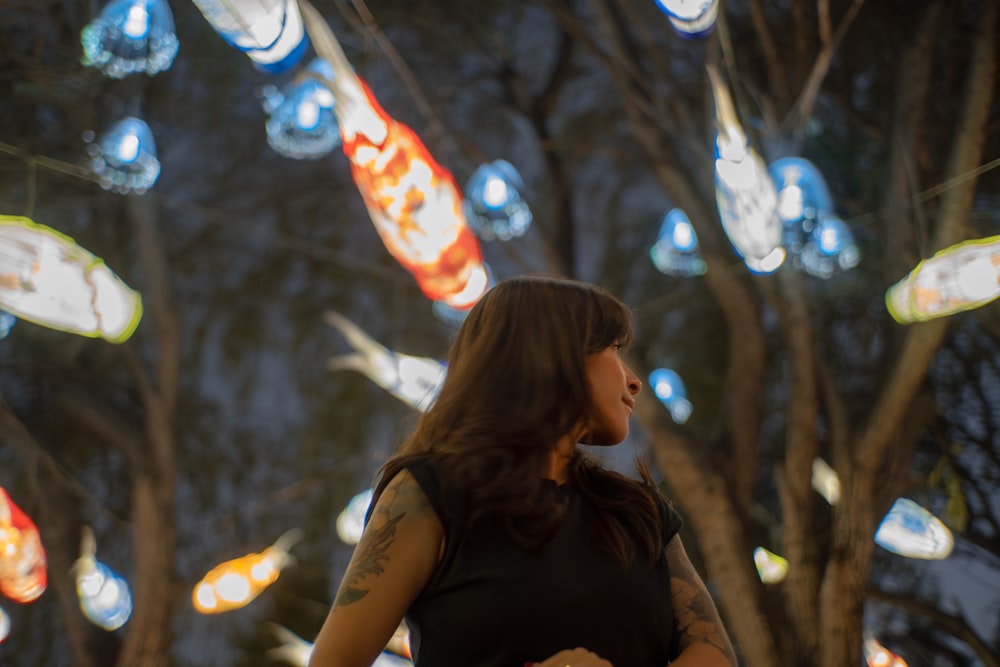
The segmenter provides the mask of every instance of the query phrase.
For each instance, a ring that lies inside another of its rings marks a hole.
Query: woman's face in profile
[[[592,403],[584,434],[580,442],[590,445],[609,446],[621,443],[628,434],[628,423],[634,408],[634,396],[641,390],[641,382],[620,356],[621,345],[614,344],[599,352],[587,355],[585,365]]]

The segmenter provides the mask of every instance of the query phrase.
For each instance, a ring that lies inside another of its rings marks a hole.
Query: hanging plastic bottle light
[[[867,667],[908,667],[908,663],[903,658],[889,650],[882,645],[873,637],[866,632],[863,642],[863,652]]]
[[[479,166],[472,175],[466,185],[463,207],[468,223],[481,239],[488,240],[498,239],[503,241],[522,236],[532,221],[532,214],[523,197],[525,188],[521,176],[514,166],[505,160],[496,160]]]
[[[784,558],[762,547],[759,546],[754,549],[753,555],[755,564],[759,577],[764,584],[774,584],[779,583],[786,578],[788,570],[788,561]]]
[[[267,651],[268,657],[275,661],[283,662],[296,667],[307,667],[313,650],[313,644],[300,637],[285,627],[274,623],[269,624],[275,636],[282,644]]]
[[[812,467],[811,482],[812,488],[818,492],[832,507],[839,503],[841,492],[840,482],[839,477],[834,469],[825,461],[818,457],[813,460]]]
[[[898,498],[885,516],[875,534],[875,542],[884,549],[905,557],[928,560],[937,560],[947,558],[953,549],[954,539],[950,530],[935,516],[915,502],[906,498]]]
[[[117,122],[101,135],[99,141],[93,142],[93,133],[88,132],[83,136],[88,143],[87,151],[90,157],[90,168],[98,176],[101,187],[123,194],[131,192],[142,194],[155,183],[160,172],[160,165],[152,132],[147,124],[139,118],[128,116]]]
[[[365,524],[365,516],[373,498],[373,489],[368,489],[353,496],[346,506],[339,514],[336,521],[336,530],[339,537],[344,543],[352,546],[357,544],[362,536]]]
[[[264,113],[269,114],[265,127],[268,143],[279,154],[295,159],[317,159],[328,154],[341,143],[338,121],[334,112],[335,97],[324,81],[332,81],[335,72],[323,59],[314,59],[286,88],[279,91],[271,85],[263,100]]]
[[[435,399],[444,380],[447,365],[437,360],[395,352],[380,344],[347,318],[333,311],[326,311],[325,318],[327,323],[340,331],[355,352],[350,354],[333,357],[327,361],[327,370],[353,370],[363,374],[384,389],[404,402],[420,411],[425,410]]]
[[[683,424],[689,419],[693,407],[686,397],[686,390],[682,381],[677,373],[672,370],[664,368],[657,368],[649,374],[649,383],[658,399],[663,403],[670,413],[674,423]]]
[[[831,214],[821,214],[815,224],[798,258],[803,269],[811,275],[828,280],[835,272],[848,270],[856,266],[859,260],[859,252],[849,228],[841,219]]]
[[[768,167],[777,191],[777,211],[784,228],[783,244],[787,253],[794,258],[796,266],[817,277],[827,279],[839,270],[848,270],[857,265],[859,258],[858,248],[848,227],[834,212],[833,201],[826,183],[818,169],[810,161],[797,157],[789,157],[776,160]]]
[[[31,520],[13,501],[4,489],[0,486],[0,592],[16,602],[24,604],[31,602],[40,597],[47,587],[47,559],[37,528]]]
[[[270,74],[277,74],[287,71],[300,61],[309,44],[298,5],[297,0],[192,0],[212,27],[231,45],[247,54],[257,68]]]
[[[277,639],[283,643],[279,646],[267,651],[268,656],[277,661],[282,661],[295,667],[307,667],[314,645],[282,626],[271,623],[270,625]],[[371,667],[401,667],[412,665],[409,644],[409,632],[404,621],[396,630],[385,649],[376,659]]]
[[[337,99],[336,112],[340,123],[344,154],[350,159],[352,175],[375,227],[390,254],[414,277],[426,297],[432,301],[443,301],[453,309],[470,309],[489,287],[489,277],[478,239],[467,223],[462,208],[462,196],[452,174],[438,163],[412,129],[390,117],[380,105],[370,89],[354,71],[326,21],[310,3],[302,3],[303,15],[318,56],[330,63],[336,73],[332,88]]]
[[[175,33],[175,26],[172,12],[166,0],[111,0],[96,18],[81,31],[81,42],[83,49],[83,64],[100,70],[107,76],[119,79],[134,73],[145,73],[151,76],[170,68],[178,50],[179,43]]]
[[[723,228],[734,248],[753,273],[771,273],[778,269],[785,259],[785,252],[782,246],[782,224],[777,212],[777,196],[774,184],[761,157],[750,145],[744,132],[738,121],[729,93],[714,67],[708,65],[707,70],[710,78],[715,102],[715,114],[717,127],[715,161],[715,184],[717,205]]]
[[[5,339],[10,333],[17,321],[17,317],[11,313],[4,310],[0,310],[0,340]]]
[[[192,599],[195,609],[204,614],[220,613],[240,608],[252,601],[265,589],[277,580],[282,569],[294,560],[288,552],[291,547],[301,539],[301,531],[294,529],[285,533],[271,546],[261,552],[252,553],[223,563],[211,569],[194,588]]]
[[[651,247],[649,253],[654,266],[663,274],[682,276],[693,276],[705,274],[706,266],[698,250],[697,236],[685,212],[678,208],[673,208],[665,215],[660,226],[656,243]]]
[[[49,328],[90,337],[100,337],[112,343],[119,343],[128,339],[137,327],[142,314],[141,297],[119,279],[100,259],[81,247],[71,238],[27,218],[16,216],[0,216],[0,307],[21,318]]]
[[[105,630],[112,631],[121,627],[129,620],[132,610],[132,597],[127,582],[107,566],[96,559],[96,543],[93,532],[90,528],[85,526],[81,543],[80,555],[72,567],[75,577],[77,594],[82,612],[91,622]]]
[[[679,35],[686,38],[700,38],[705,36],[713,30],[717,19],[719,0],[655,0],[656,4],[668,18],[672,26]]]
[[[0,606],[0,644],[9,636],[11,627],[10,617],[4,609]]]
[[[886,304],[889,312],[898,323],[909,323],[933,319],[980,307],[1000,298],[1000,235],[963,242],[949,247],[922,261],[903,279],[886,291]]]

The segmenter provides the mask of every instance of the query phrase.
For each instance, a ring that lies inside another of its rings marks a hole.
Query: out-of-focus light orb
[[[373,489],[368,489],[353,496],[338,516],[336,522],[336,530],[339,537],[346,545],[357,545],[363,533],[365,522],[365,517],[373,497]]]
[[[18,318],[13,314],[4,310],[0,310],[0,340],[6,338],[10,333]]]
[[[775,160],[767,167],[774,182],[778,196],[778,212],[784,223],[795,222],[807,217],[817,217],[819,213],[833,211],[833,201],[824,178],[814,164],[804,158],[788,157]]]
[[[154,184],[160,174],[160,165],[157,155],[157,151],[151,128],[141,119],[129,116],[117,122],[104,132],[96,143],[89,141],[93,136],[89,133],[84,137],[88,142],[87,152],[90,157],[90,167],[94,174],[98,176],[101,187],[123,194],[133,192],[141,194]]]
[[[327,323],[339,330],[355,352],[330,358],[326,363],[329,371],[353,370],[363,374],[390,393],[417,410],[423,411],[434,401],[444,380],[447,365],[435,359],[410,355],[393,351],[380,344],[347,318],[331,310],[324,314]]]
[[[307,667],[313,650],[313,644],[305,640],[281,625],[268,623],[276,637],[282,644],[266,651],[267,655],[273,660],[286,663],[296,667]]]
[[[287,71],[300,61],[307,49],[309,42],[297,1],[291,0],[192,0],[212,27],[230,44],[247,55],[258,69],[270,74],[277,74]]]
[[[479,166],[472,175],[466,185],[463,207],[467,222],[480,238],[487,240],[499,240],[506,241],[524,234],[532,220],[532,214],[524,198],[525,187],[519,172],[506,160],[496,160]]]
[[[786,559],[762,547],[759,546],[754,549],[753,555],[754,561],[759,577],[764,584],[772,584],[779,583],[786,578],[788,570],[788,563]]]
[[[282,91],[270,85],[262,101],[265,112],[269,115],[265,125],[266,134],[269,145],[280,154],[293,159],[317,159],[326,155],[340,145],[341,141],[339,124],[335,112],[336,101],[333,93],[325,82],[332,82],[335,76],[332,67],[323,59],[315,59]]]
[[[71,568],[75,575],[76,589],[81,609],[86,618],[96,625],[108,631],[113,631],[123,626],[128,620],[132,611],[132,599],[127,582],[110,568],[96,559],[96,542],[93,532],[89,527],[84,527],[81,543],[80,555]]]
[[[848,270],[856,266],[859,260],[859,252],[849,228],[841,219],[831,214],[821,214],[808,240],[804,245],[798,259],[803,269],[811,275],[825,279],[832,277],[835,272]]]
[[[37,528],[33,522],[14,502],[2,487],[0,487],[0,592],[16,602],[24,604],[37,600],[47,588],[47,558]]]
[[[130,288],[97,257],[75,243],[73,239],[55,230],[22,217],[0,215],[0,307],[21,318],[49,328],[90,337],[100,337],[110,342],[119,343],[128,339],[137,327],[142,314],[142,303],[139,294]]]
[[[963,242],[949,247],[922,261],[903,279],[886,291],[886,308],[897,322],[908,323],[933,319],[980,307],[1000,298],[1000,235]]]
[[[301,539],[301,531],[293,529],[283,535],[264,551],[252,553],[220,564],[210,570],[196,585],[192,593],[192,603],[197,611],[204,614],[220,613],[243,607],[258,596],[279,577],[281,570],[294,560],[288,550]]]
[[[884,549],[902,556],[915,559],[936,560],[947,558],[953,549],[954,539],[950,530],[937,517],[915,502],[906,498],[898,498],[885,516],[875,534],[875,542]]]
[[[703,275],[706,270],[706,265],[699,252],[696,233],[683,209],[673,208],[665,215],[660,226],[656,243],[651,247],[649,253],[654,266],[661,272],[669,275],[688,276]]]
[[[834,469],[825,461],[818,457],[813,460],[812,467],[811,482],[812,488],[818,492],[831,506],[838,505],[841,495],[841,489],[839,477]]]
[[[714,99],[717,130],[715,145],[715,184],[717,207],[723,228],[734,249],[743,259],[748,269],[754,273],[765,274],[775,272],[785,260],[785,251],[782,246],[783,226],[777,211],[777,195],[774,183],[760,155],[751,147],[737,117],[729,92],[715,68],[710,66],[706,68],[711,82]]]
[[[166,70],[172,65],[179,46],[172,12],[166,0],[111,0],[96,18],[81,31],[81,41],[84,53],[82,61],[84,65],[100,69],[106,75],[113,78],[121,78],[134,73],[145,73],[150,76]]]
[[[655,0],[656,4],[667,16],[672,26],[679,35],[686,38],[700,38],[710,33],[714,27],[717,19],[719,0]]]
[[[867,667],[908,667],[908,663],[900,656],[894,653],[883,646],[873,637],[869,635],[863,639],[863,651]]]
[[[682,424],[688,420],[692,411],[692,404],[687,400],[686,389],[680,377],[675,371],[665,368],[659,368],[652,371],[649,376],[649,383],[658,399],[665,405],[675,423]]]
[[[0,606],[0,644],[9,636],[11,627],[10,617],[4,609]]]

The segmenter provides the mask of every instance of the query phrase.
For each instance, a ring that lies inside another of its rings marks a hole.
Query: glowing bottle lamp
[[[343,151],[350,161],[352,175],[375,227],[390,254],[413,275],[425,296],[432,301],[441,301],[456,309],[470,309],[488,289],[489,278],[478,239],[466,221],[462,206],[462,196],[452,174],[435,160],[413,130],[389,116],[377,101],[370,89],[354,71],[326,21],[311,4],[302,3],[303,16],[318,56],[330,63],[336,73],[332,89],[337,99],[336,111],[341,128]]]
[[[104,189],[126,194],[130,192],[143,193],[154,184],[160,174],[160,165],[152,132],[147,124],[139,118],[128,116],[117,122],[104,132],[96,143],[92,142],[93,134],[88,132],[85,137],[88,142],[87,151],[90,157],[90,168],[99,178],[99,183]]]
[[[779,583],[784,580],[787,575],[788,569],[788,563],[786,559],[762,547],[758,547],[754,549],[753,555],[755,564],[759,577],[764,584],[772,584]]]
[[[359,542],[364,530],[365,516],[373,498],[373,489],[368,489],[353,496],[346,506],[337,517],[336,524],[337,534],[344,543],[350,545],[355,545]]]
[[[249,554],[223,563],[210,570],[194,588],[192,599],[195,609],[204,614],[214,614],[241,608],[253,600],[265,589],[277,580],[282,569],[293,560],[288,551],[301,537],[301,531],[293,529],[280,537],[274,544],[263,551]]]
[[[656,243],[651,247],[649,253],[654,266],[661,272],[668,275],[691,276],[705,274],[706,266],[698,250],[697,236],[685,212],[675,207],[665,215],[660,226]]]
[[[532,220],[532,214],[523,197],[525,188],[519,172],[506,160],[497,160],[480,165],[472,175],[466,185],[463,206],[467,221],[480,238],[487,240],[499,239],[505,241],[523,235]]]
[[[71,238],[27,218],[15,216],[0,216],[0,307],[21,318],[49,328],[90,337],[100,337],[110,342],[119,343],[128,339],[137,327],[142,311],[141,297],[121,281],[102,261],[78,245]]]
[[[936,517],[918,504],[906,498],[898,498],[885,516],[875,534],[875,542],[888,551],[910,558],[929,560],[939,560],[949,556],[954,546],[954,539],[950,530]]]
[[[2,607],[0,607],[0,644],[9,636],[11,626],[10,617]]]
[[[335,97],[324,81],[332,81],[334,73],[330,65],[321,59],[315,59],[284,89],[280,91],[271,87],[272,92],[266,94],[263,103],[264,109],[269,116],[265,126],[268,143],[279,154],[295,159],[317,159],[326,155],[340,145],[339,123],[334,112]]]
[[[657,5],[667,16],[672,26],[680,36],[688,38],[700,38],[711,32],[715,25],[717,19],[719,0],[655,0]]]
[[[363,374],[387,391],[409,405],[421,411],[425,410],[435,399],[444,380],[447,365],[434,359],[395,352],[380,344],[347,318],[333,311],[327,311],[325,318],[328,324],[339,330],[355,353],[334,357],[328,360],[327,369],[332,371],[343,370],[353,370]]]
[[[693,407],[686,397],[686,389],[678,374],[670,369],[658,368],[649,374],[649,383],[658,399],[665,405],[676,423],[683,424],[689,419]]]
[[[287,71],[300,61],[309,44],[297,0],[192,0],[212,27],[230,44],[247,55],[258,69],[271,74],[277,74]]]
[[[750,145],[744,132],[738,121],[729,93],[714,67],[708,66],[708,70],[714,96],[717,125],[715,171],[716,200],[723,228],[734,248],[753,273],[770,273],[778,269],[785,259],[785,252],[782,246],[782,224],[777,212],[777,195],[774,184],[761,157]]]
[[[839,477],[835,470],[825,461],[818,457],[813,460],[811,472],[811,482],[812,488],[818,492],[832,506],[838,505],[841,494],[841,489]]]
[[[884,647],[872,636],[866,635],[863,640],[863,652],[867,667],[908,667],[908,663],[903,658]]]
[[[818,169],[810,161],[796,157],[787,157],[773,161],[768,169],[777,190],[777,212],[784,225],[783,244],[787,252],[795,257],[796,265],[815,277],[829,279],[837,270],[847,270],[857,265],[859,257],[858,248],[848,227],[834,212],[834,204],[826,183]]]
[[[16,323],[17,318],[14,314],[0,309],[0,341],[9,335],[11,330]]]
[[[801,265],[810,275],[825,279],[832,277],[837,270],[848,270],[856,266],[859,260],[859,252],[849,228],[841,219],[831,214],[821,214],[815,223],[811,233],[798,258]]]
[[[171,66],[178,50],[178,44],[172,12],[166,0],[111,0],[97,17],[82,30],[83,64],[100,69],[106,75],[113,78],[121,78],[134,73],[145,73],[150,76],[166,70]]]
[[[96,559],[96,543],[93,532],[90,528],[85,526],[81,543],[80,555],[71,568],[75,575],[77,593],[81,609],[86,618],[99,627],[109,631],[115,630],[123,626],[128,620],[132,611],[132,598],[127,582],[107,566]]]
[[[313,644],[305,640],[283,626],[276,624],[270,624],[276,637],[282,644],[267,651],[267,655],[273,660],[283,662],[296,667],[307,667],[313,651]]]
[[[0,487],[0,593],[19,603],[29,603],[40,597],[47,587],[47,559],[37,528],[31,520],[13,501],[2,487]]]
[[[930,258],[922,261],[903,279],[887,290],[886,305],[893,318],[900,323],[909,323],[937,318],[980,307],[1000,297],[1000,235],[963,242],[940,251]]]

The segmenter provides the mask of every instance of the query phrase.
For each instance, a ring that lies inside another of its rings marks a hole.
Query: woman
[[[644,468],[638,481],[605,469],[584,455],[576,445],[612,446],[624,440],[640,381],[620,358],[632,335],[628,308],[605,290],[585,283],[545,277],[521,277],[498,283],[470,312],[449,352],[447,376],[437,398],[399,452],[380,471],[369,519],[313,650],[310,667],[366,667],[371,665],[405,616],[417,667],[586,667],[735,666],[734,653],[709,594],[688,560],[679,536],[680,518],[662,498]]]

